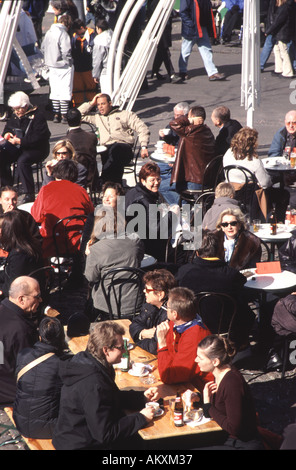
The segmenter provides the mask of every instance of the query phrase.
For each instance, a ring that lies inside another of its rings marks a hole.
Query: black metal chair
[[[137,165],[141,150],[141,148],[142,147],[138,146],[138,137],[137,137],[134,144],[133,149],[133,157],[131,161],[127,164],[124,167],[124,174],[132,174],[134,175],[135,183],[139,182],[138,181],[137,174]]]
[[[223,293],[209,292],[202,292],[197,294],[196,298],[197,300],[197,309],[199,314],[211,332],[213,334],[224,335],[231,340],[231,336],[233,324],[237,311],[237,302],[232,296]]]
[[[258,183],[255,174],[248,169],[243,167],[239,165],[229,165],[224,167],[225,179],[231,184],[231,176],[230,172],[233,170],[240,173],[242,177],[244,182],[241,188],[236,191],[236,199],[239,201],[241,209],[244,213],[248,213],[252,219],[254,209],[253,207],[254,199],[256,196],[255,192],[258,188]]]
[[[283,351],[282,366],[281,375],[281,379],[284,379],[287,368],[288,361],[292,351],[295,351],[296,345],[296,333],[290,333],[290,334],[284,337]],[[293,343],[293,347],[291,349],[291,345],[292,341]],[[293,354],[293,358],[295,361],[295,354]],[[296,368],[296,361],[294,365]],[[290,347],[291,351],[290,353]]]
[[[194,211],[199,207],[201,207],[202,213],[202,220],[203,220],[205,213],[212,207],[215,197],[215,191],[207,191],[209,192],[205,192],[198,196],[196,200],[195,199]]]
[[[224,180],[223,169],[223,155],[219,155],[212,159],[207,165],[205,169],[201,189],[191,190],[188,189],[183,191],[180,193],[179,204],[181,206],[183,201],[187,202],[192,205],[193,205],[198,197],[205,192],[210,192],[214,191],[217,185]]]
[[[81,239],[84,226],[87,219],[87,215],[81,215],[74,215],[63,218],[57,221],[53,227],[52,234],[55,250],[55,258],[50,259],[51,264],[58,273],[59,290],[61,291],[62,285],[62,280],[63,274],[67,280],[72,271],[73,262],[73,258],[80,255],[79,249],[80,245],[76,247],[77,249],[75,253],[73,250],[73,245],[70,243],[72,238],[76,238],[78,234]]]
[[[139,312],[143,302],[144,297],[143,292],[142,278],[145,273],[142,269],[127,267],[120,267],[111,269],[103,275],[100,284],[108,309],[110,320],[122,318],[127,318],[131,319]],[[131,312],[122,316],[121,313],[122,297],[128,295],[130,296],[131,302]]]
[[[45,302],[47,300],[54,285],[55,281],[55,271],[53,266],[45,266],[35,270],[28,275],[31,277],[33,277],[39,281],[42,297]]]
[[[40,162],[32,163],[31,168],[32,168],[33,176],[34,178],[34,172],[36,176],[37,193],[39,192],[42,186],[43,180],[43,163],[42,161]],[[17,165],[17,161],[12,163],[12,179],[14,183],[17,187],[18,190],[19,188],[20,181],[19,179]]]

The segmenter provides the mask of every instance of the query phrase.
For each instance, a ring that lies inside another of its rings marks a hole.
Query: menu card
[[[271,262],[264,262],[256,263],[256,274],[266,274],[277,273],[281,273],[281,268],[280,261],[273,261]]]

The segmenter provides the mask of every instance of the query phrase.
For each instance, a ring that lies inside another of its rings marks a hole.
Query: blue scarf
[[[190,321],[180,325],[176,325],[173,327],[173,331],[179,333],[177,334],[181,334],[183,333],[189,328],[193,326],[197,325],[203,328],[204,329],[206,329],[202,321],[201,317],[197,314],[196,313],[196,318]]]

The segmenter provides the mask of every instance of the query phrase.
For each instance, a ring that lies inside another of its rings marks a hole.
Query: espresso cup
[[[132,367],[132,371],[136,374],[138,375],[142,375],[144,373],[145,369],[145,364],[141,363],[133,363]]]
[[[149,402],[145,404],[146,408],[151,407],[153,408],[153,414],[155,415],[159,412],[160,406],[158,402]]]

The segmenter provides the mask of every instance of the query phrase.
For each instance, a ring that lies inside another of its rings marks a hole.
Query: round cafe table
[[[165,153],[160,153],[156,151],[149,156],[151,160],[152,160],[156,162],[161,163],[173,164],[175,161],[175,156],[170,155]]]
[[[258,227],[260,227],[258,231],[254,233],[253,226],[250,227],[250,231],[256,235],[256,236],[270,245],[271,249],[271,256],[273,261],[275,254],[275,247],[277,244],[281,244],[288,240],[292,236],[291,231],[293,231],[296,227],[293,223],[288,226],[284,224],[277,224],[277,232],[274,236],[270,234],[270,225],[267,223],[263,223]]]
[[[266,170],[271,176],[276,175],[278,175],[280,179],[280,187],[283,188],[285,183],[284,178],[285,174],[294,173],[296,172],[296,167],[292,168],[289,160],[285,159],[287,158],[281,156],[277,157],[273,157],[263,158],[262,161],[263,165]]]

